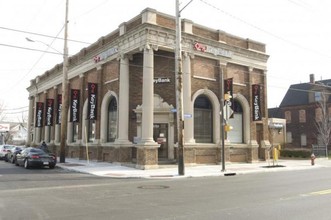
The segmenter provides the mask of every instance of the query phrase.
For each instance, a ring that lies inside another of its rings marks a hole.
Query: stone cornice
[[[137,53],[139,49],[149,45],[155,50],[160,49],[158,50],[175,51],[175,41],[176,39],[174,30],[146,23],[124,34],[107,45],[101,45],[94,53],[88,54],[88,57],[82,57],[82,62],[77,63],[77,65],[69,67],[68,74],[68,78],[69,80],[91,70],[112,60],[117,59],[119,55]],[[197,56],[201,56],[217,60],[221,60],[224,62],[228,62],[246,66],[252,66],[252,67],[265,70],[266,68],[266,62],[269,56],[264,53],[252,50],[231,46],[223,42],[215,41],[185,33],[183,33],[182,40],[182,49],[184,53],[188,53]],[[47,90],[62,83],[62,68],[54,68],[46,73],[48,74],[47,80],[41,80],[37,83],[38,91]],[[197,41],[215,48],[219,48],[223,50],[231,51],[232,57],[227,57],[195,50],[193,45]],[[96,62],[93,58],[98,55],[112,48],[117,48],[115,53],[105,56],[100,62]],[[36,80],[32,80],[28,90],[30,94],[37,92],[35,85]]]

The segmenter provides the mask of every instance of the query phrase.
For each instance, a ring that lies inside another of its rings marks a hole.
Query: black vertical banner
[[[252,95],[253,111],[253,121],[258,121],[262,120],[261,107],[261,86],[257,84],[253,85],[252,86]]]
[[[36,102],[36,123],[35,127],[42,127],[43,125],[43,119],[44,107],[44,103],[40,102]]]
[[[70,122],[79,122],[79,106],[80,90],[75,89],[71,89],[71,94],[70,111]]]
[[[45,109],[46,115],[46,124],[44,125],[49,126],[53,126],[53,120],[54,104],[54,99],[46,99],[46,111]]]
[[[225,79],[224,82],[224,94],[229,94],[231,97],[229,101],[228,101],[230,109],[231,107],[232,113],[229,118],[233,118],[234,116],[233,111],[234,113],[234,107],[233,90],[233,78],[228,78],[230,79]],[[228,103],[223,103],[226,104]]]
[[[88,83],[88,117],[86,117],[90,120],[96,120],[97,116],[97,84],[95,83]]]
[[[57,124],[61,124],[61,120],[62,108],[62,96],[60,93],[57,97],[57,113],[56,122]]]

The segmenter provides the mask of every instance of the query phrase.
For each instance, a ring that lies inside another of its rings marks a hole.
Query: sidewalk
[[[160,165],[158,169],[142,170],[116,164],[105,162],[101,162],[81,160],[70,158],[66,158],[66,163],[57,163],[57,167],[68,170],[77,172],[86,173],[98,176],[117,178],[181,178],[196,177],[219,176],[224,176],[237,175],[260,172],[275,172],[293,170],[315,169],[325,167],[331,167],[331,160],[324,158],[319,158],[315,160],[315,165],[312,166],[309,159],[303,160],[279,160],[273,167],[273,162],[264,161],[253,163],[225,163],[225,172],[222,172],[222,165],[185,165],[185,175],[182,176],[178,175],[178,165]]]

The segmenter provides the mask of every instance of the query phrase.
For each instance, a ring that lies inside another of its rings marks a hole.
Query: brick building
[[[86,158],[86,151],[91,159],[110,162],[132,163],[138,168],[144,169],[156,167],[160,161],[176,161],[176,153],[177,131],[176,127],[175,48],[176,42],[175,17],[147,8],[134,18],[121,24],[118,29],[103,37],[93,44],[69,58],[69,68],[68,72],[70,101],[69,101],[67,142],[66,151],[67,157]],[[184,153],[185,163],[221,163],[221,120],[220,109],[222,86],[221,73],[225,79],[232,79],[232,98],[234,117],[227,121],[235,128],[226,134],[225,149],[226,160],[251,162],[264,158],[265,147],[269,146],[266,91],[266,63],[268,58],[264,44],[235,36],[219,30],[215,30],[196,24],[185,18],[182,22],[183,80],[183,106],[185,115],[184,124]],[[29,113],[29,131],[28,144],[37,146],[43,139],[59,153],[62,80],[62,64],[55,67],[32,80],[28,88],[30,104]],[[254,105],[253,93],[259,87],[258,96],[259,106]],[[256,109],[255,113],[263,116],[254,121],[252,109]]]
[[[286,119],[286,147],[291,148],[303,148],[310,149],[314,146],[323,146],[323,138],[321,132],[317,127],[318,124],[324,123],[331,130],[331,121],[330,123],[331,115],[331,79],[325,80],[315,81],[314,74],[311,74],[309,82],[296,84],[291,85],[284,97],[279,107],[280,108],[269,109],[269,117],[277,117]],[[323,107],[325,111],[323,114]],[[322,122],[325,118],[327,120]],[[325,104],[320,105],[324,102]]]

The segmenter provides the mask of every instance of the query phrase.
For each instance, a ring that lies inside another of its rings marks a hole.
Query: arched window
[[[95,126],[96,124],[94,120],[87,120],[88,122],[88,142],[93,142],[95,139],[96,126]]]
[[[194,103],[194,137],[197,143],[212,143],[213,141],[213,125],[212,110],[212,106],[210,100],[205,95],[201,95],[196,98],[196,99]]]
[[[74,122],[72,127],[73,131],[72,134],[73,132],[72,141],[72,142],[76,142],[78,139],[78,125],[79,127],[78,123],[76,123]]]
[[[228,124],[233,127],[233,129],[227,133],[227,140],[228,140],[233,143],[243,143],[243,110],[241,104],[236,100],[234,100],[234,104],[233,109],[234,110],[233,117],[228,120]]]
[[[117,137],[117,102],[115,98],[112,98],[109,104],[108,109],[108,115],[107,138],[107,142],[114,142]]]

